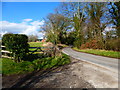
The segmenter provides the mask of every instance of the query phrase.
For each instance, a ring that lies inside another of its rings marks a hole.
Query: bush
[[[82,44],[80,48],[83,49],[85,49],[90,48],[88,49],[92,48],[95,48],[96,44],[96,41],[94,40],[90,40],[92,41],[87,42],[84,44]]]
[[[120,38],[117,39],[107,40],[105,44],[105,49],[108,50],[120,51]]]
[[[80,48],[81,49],[86,49],[86,45],[84,44],[82,44]]]
[[[86,48],[91,49],[103,49],[104,47],[103,43],[100,42],[102,41],[96,40],[92,40],[88,42],[86,42],[86,43],[81,45],[80,49],[88,49]]]
[[[29,51],[29,44],[27,43],[28,41],[28,37],[26,35],[18,34],[5,34],[2,39],[2,44],[6,46],[6,49],[10,51],[10,53],[11,51],[13,55],[15,60],[19,61],[23,59],[24,59],[24,58]]]
[[[119,41],[120,43],[120,38],[115,38],[117,39],[109,39],[104,42],[99,40],[92,40],[88,42],[86,42],[86,43],[81,45],[80,49],[88,49],[86,48],[91,49],[102,49],[109,50],[120,51],[120,45]]]

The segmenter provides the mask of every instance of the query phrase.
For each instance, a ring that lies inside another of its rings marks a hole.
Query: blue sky
[[[34,20],[40,20],[44,18],[48,13],[50,13],[54,12],[54,8],[56,8],[59,4],[59,2],[3,2],[2,5],[2,15],[3,15],[2,19],[5,20],[12,22],[19,22],[23,19],[30,18]]]
[[[0,21],[0,24],[3,24],[1,25],[0,26],[2,26],[2,31],[0,32],[2,35],[8,32],[15,33],[21,33],[29,35],[31,34],[38,35],[39,39],[40,38],[42,37],[42,33],[37,32],[40,30],[40,25],[42,26],[44,23],[44,18],[50,13],[54,13],[54,9],[58,6],[59,6],[60,2],[2,2],[2,21]]]

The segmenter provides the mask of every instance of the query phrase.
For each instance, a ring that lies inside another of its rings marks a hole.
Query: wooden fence
[[[9,56],[7,55],[13,52],[11,52],[6,50],[4,50],[3,51],[3,47],[5,49],[5,46],[1,46],[2,50],[1,51],[1,55],[2,53],[1,57],[8,58],[14,58]]]
[[[29,47],[30,49],[36,49],[32,51],[30,50],[29,50],[30,54],[33,54],[34,52],[39,52],[39,53],[47,53],[47,52],[50,52],[53,51],[54,47]],[[11,59],[14,58],[12,57],[10,55],[8,56],[8,54],[11,54],[12,52],[3,49],[4,49],[6,49],[5,46],[1,46],[2,50],[1,51],[2,54],[1,57],[3,57],[3,58],[11,58]],[[4,49],[3,48],[4,48]]]

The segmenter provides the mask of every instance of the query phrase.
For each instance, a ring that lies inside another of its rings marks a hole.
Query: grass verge
[[[73,49],[77,51],[88,53],[97,55],[109,57],[116,58],[120,58],[120,52],[114,51],[103,50],[95,49],[79,49],[75,47]]]
[[[62,56],[51,57],[47,57],[40,59],[36,59],[32,61],[24,61],[17,63],[10,59],[4,58],[2,58],[1,62],[0,60],[0,64],[2,61],[2,74],[5,75],[18,74],[30,72],[37,70],[48,69],[48,68],[57,67],[63,65],[68,64],[70,63],[70,59],[69,56],[68,56],[64,54],[62,54]]]

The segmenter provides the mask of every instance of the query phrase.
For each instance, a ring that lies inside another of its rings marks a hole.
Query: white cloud
[[[36,26],[43,25],[44,24],[44,20],[40,21],[42,22],[38,21],[34,21],[30,23],[31,25]]]
[[[6,33],[16,33],[30,35],[36,35],[40,38],[44,37],[43,36],[43,33],[39,32],[39,31],[41,27],[44,23],[43,19],[42,21],[36,20],[38,21],[32,21],[32,19],[24,19],[23,22],[19,23],[14,23],[6,21],[0,21],[0,28],[2,28],[2,31],[0,33],[2,35]],[[30,22],[31,21],[33,22]]]
[[[30,22],[28,21],[32,21],[32,19],[24,19],[23,21]]]

